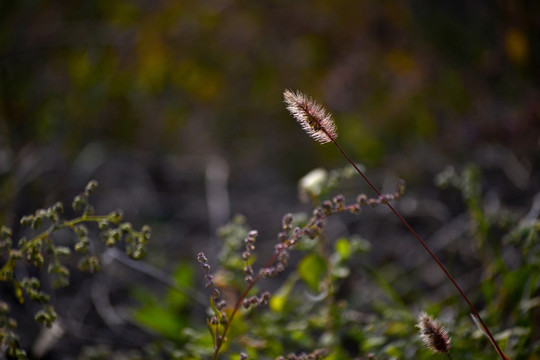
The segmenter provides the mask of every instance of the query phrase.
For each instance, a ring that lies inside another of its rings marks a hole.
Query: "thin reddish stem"
[[[390,209],[399,219],[434,260],[461,295],[464,300],[466,301],[474,315],[482,325],[486,332],[486,333],[501,359],[506,360],[508,359],[501,349],[485,323],[474,306],[449,272],[427,245],[408,223],[390,203],[387,200],[385,203]],[[341,153],[351,164],[379,197],[382,196],[380,192],[344,151],[334,138],[327,134],[332,140]]]
[[[305,233],[305,227],[302,230],[292,236],[276,251],[272,257],[253,279],[243,291],[235,305],[229,318],[228,318],[221,336],[216,337],[217,341],[214,354],[212,358],[213,360],[217,360],[221,347],[225,341],[226,335],[230,327],[230,325],[236,314],[240,308],[244,300],[249,292],[258,281],[262,278],[263,274],[263,270],[268,268],[273,265],[278,258],[282,251],[288,248],[287,244],[293,242]]]

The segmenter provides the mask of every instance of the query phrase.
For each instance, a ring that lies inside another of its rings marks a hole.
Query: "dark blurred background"
[[[326,106],[336,119],[340,143],[357,162],[365,164],[378,185],[389,191],[399,176],[408,182],[410,199],[429,199],[434,192],[433,177],[448,165],[459,166],[474,161],[484,169],[498,171],[492,182],[505,200],[527,208],[529,197],[539,191],[540,105],[540,2],[536,1],[267,1],[204,0],[192,1],[52,1],[24,0],[0,2],[0,222],[16,228],[19,217],[61,199],[67,203],[93,178],[101,183],[93,201],[99,213],[121,208],[136,227],[148,222],[154,230],[148,263],[168,272],[180,261],[194,261],[198,251],[217,252],[220,246],[214,231],[239,212],[273,244],[283,213],[310,208],[297,202],[297,180],[314,167],[344,167],[345,161],[331,145],[320,146],[308,138],[285,110],[281,93],[287,88],[301,90]],[[423,208],[428,215],[436,212],[433,201]],[[440,223],[419,225],[421,230],[434,230]],[[369,190],[359,181],[352,194]],[[373,225],[368,235],[381,228]]]

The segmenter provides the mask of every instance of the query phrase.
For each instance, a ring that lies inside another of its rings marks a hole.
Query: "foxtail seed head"
[[[440,324],[431,317],[425,313],[419,315],[419,320],[417,324],[422,339],[428,348],[437,353],[449,353],[450,347],[451,338],[449,337],[447,332],[441,324]]]
[[[304,94],[298,91],[295,93],[289,90],[284,90],[284,100],[287,105],[287,109],[296,120],[302,127],[310,137],[322,144],[334,141],[337,137],[337,133],[335,124],[330,113],[327,112],[326,109]]]

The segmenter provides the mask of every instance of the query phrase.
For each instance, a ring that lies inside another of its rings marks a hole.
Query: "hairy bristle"
[[[320,105],[304,94],[298,91],[295,93],[289,90],[284,90],[284,100],[287,105],[287,109],[307,133],[310,136],[315,140],[323,144],[330,142],[337,138],[337,134],[336,127],[331,115]]]
[[[450,349],[450,345],[451,339],[448,335],[447,331],[443,328],[444,327],[428,315],[424,313],[419,315],[419,320],[417,326],[419,329],[422,339],[429,349],[437,353],[449,353]]]

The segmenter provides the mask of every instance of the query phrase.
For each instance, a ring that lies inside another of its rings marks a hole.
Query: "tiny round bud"
[[[251,266],[247,265],[245,265],[243,271],[248,275],[252,275],[253,273],[253,268]]]
[[[151,235],[151,227],[147,225],[145,225],[141,228],[141,232],[142,232],[145,239],[148,240],[150,239]]]
[[[120,226],[120,229],[124,234],[130,232],[132,230],[132,226],[131,223],[127,222],[126,223],[122,223]]]
[[[64,210],[64,207],[62,203],[60,202],[56,202],[53,206],[52,208],[54,212],[56,212],[58,214],[63,214]]]
[[[108,229],[109,227],[109,222],[106,220],[101,220],[98,224],[99,229],[102,231],[104,231]]]
[[[219,311],[220,310],[224,309],[227,305],[226,301],[223,299],[217,302],[216,307]]]
[[[107,237],[105,241],[106,246],[108,247],[112,247],[114,246],[116,242],[114,238],[112,237]]]
[[[26,215],[28,216],[23,216],[20,221],[20,224],[23,226],[28,226],[32,224],[33,220],[33,215]]]
[[[41,217],[34,217],[32,222],[31,225],[32,229],[37,229],[41,226],[43,218]]]
[[[364,194],[362,194],[357,197],[357,203],[361,206],[367,203],[367,196]]]
[[[88,230],[86,226],[82,225],[79,225],[75,226],[74,230],[77,236],[82,237],[84,237],[88,235]]]
[[[350,208],[350,212],[353,214],[359,214],[360,212],[360,208],[359,204],[353,204]]]
[[[10,310],[10,308],[8,304],[2,301],[0,301],[0,314],[5,314],[9,312]]]
[[[117,224],[118,223],[122,220],[123,216],[123,215],[122,211],[117,209],[108,215],[108,220],[113,223]]]
[[[94,191],[97,187],[98,186],[98,182],[95,180],[91,180],[86,186],[85,191],[88,195]]]
[[[293,219],[293,215],[289,213],[288,213],[284,215],[282,219],[282,227],[284,231],[289,230]]]
[[[322,204],[323,211],[324,211],[326,215],[328,215],[332,212],[333,206],[332,202],[328,200],[325,200]]]
[[[76,211],[80,210],[85,203],[86,203],[86,199],[81,196],[82,195],[77,195],[74,199],[72,203],[72,208]]]
[[[204,253],[202,252],[199,253],[197,258],[198,262],[203,263],[207,263],[208,260],[207,259]]]
[[[320,207],[318,207],[314,209],[313,214],[316,218],[320,218],[324,216],[324,212],[322,208]]]
[[[6,239],[12,236],[12,230],[9,228],[5,226],[2,226],[0,230],[0,239]]]

